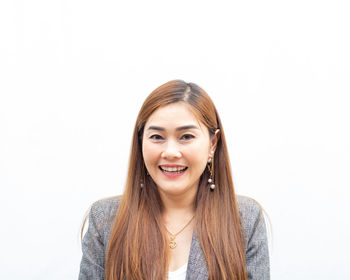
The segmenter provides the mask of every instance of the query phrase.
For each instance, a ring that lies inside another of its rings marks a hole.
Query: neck
[[[190,218],[194,215],[195,209],[194,204],[196,196],[196,193],[191,195],[187,194],[175,195],[171,195],[163,193],[160,193],[161,198],[163,203],[163,217],[166,223],[170,219],[181,217],[185,218]]]

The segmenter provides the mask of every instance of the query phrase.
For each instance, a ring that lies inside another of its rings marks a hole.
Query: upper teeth
[[[171,172],[180,171],[184,170],[186,167],[168,167],[162,166],[161,168],[165,171]]]

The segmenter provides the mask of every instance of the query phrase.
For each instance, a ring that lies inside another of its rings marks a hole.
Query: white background
[[[132,132],[137,113],[145,97],[158,86],[172,79],[182,79],[197,83],[209,93],[217,107],[222,119],[227,138],[237,192],[257,199],[269,214],[273,230],[271,257],[272,279],[350,279],[349,252],[350,248],[349,195],[350,147],[349,111],[350,78],[350,11],[348,1],[295,0],[291,1],[95,1],[4,0],[0,5],[0,205],[1,224],[0,279],[77,279],[81,254],[79,231],[85,212],[92,202],[101,198],[123,193]]]

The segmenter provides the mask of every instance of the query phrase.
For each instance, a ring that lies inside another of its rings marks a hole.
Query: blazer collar
[[[207,264],[204,254],[197,236],[194,230],[193,234],[191,244],[189,259],[188,263],[186,276],[186,280],[207,280],[209,277],[208,273]]]

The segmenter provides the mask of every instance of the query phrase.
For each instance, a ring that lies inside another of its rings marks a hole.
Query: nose
[[[164,147],[164,149],[161,155],[162,158],[169,159],[169,160],[181,158],[182,155],[178,146],[176,142],[174,141],[169,140]]]

